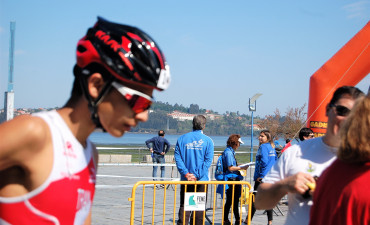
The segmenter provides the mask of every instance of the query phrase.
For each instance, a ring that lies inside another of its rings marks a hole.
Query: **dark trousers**
[[[239,199],[241,195],[241,185],[235,185],[234,192],[234,199],[233,210],[235,218],[234,222],[235,221],[240,221],[239,208]],[[224,208],[224,219],[225,221],[228,220],[228,214],[229,214],[232,203],[233,191],[233,185],[228,185],[229,188],[226,191],[226,202]]]
[[[273,211],[271,208],[270,210],[266,210],[268,219],[268,221],[272,221],[273,219]],[[251,218],[252,220],[254,215],[256,211],[256,209],[253,201],[252,204],[252,213]],[[255,192],[256,191],[258,187],[261,183],[262,182],[255,181],[254,188]],[[257,195],[257,192],[254,194]]]
[[[205,212],[201,211],[186,211],[185,214],[185,222],[183,222],[184,214],[184,205],[185,189],[185,185],[181,185],[180,196],[180,206],[178,214],[178,218],[177,225],[189,224],[189,219],[191,215],[192,218],[195,217],[195,224],[198,225],[203,225],[203,219],[204,221],[203,213]],[[196,193],[197,192],[206,192],[205,189],[205,185],[197,185]],[[187,185],[187,189],[186,192],[195,192],[195,185]],[[192,219],[190,224],[194,224],[193,223]]]

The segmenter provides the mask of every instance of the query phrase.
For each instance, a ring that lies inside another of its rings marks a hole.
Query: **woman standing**
[[[271,134],[269,130],[263,130],[260,132],[259,139],[259,143],[260,145],[256,155],[255,167],[254,178],[255,183],[254,186],[254,190],[257,190],[258,186],[262,183],[262,180],[264,177],[274,164],[277,159],[276,151],[275,151],[273,143]],[[272,224],[273,217],[272,210],[273,209],[269,210],[266,210],[268,219],[268,224]],[[256,211],[256,209],[253,202],[252,205],[252,213],[251,217],[252,219],[254,215]],[[247,224],[247,220],[248,216],[247,216],[245,221],[243,222]]]
[[[224,171],[226,171],[225,176],[225,180],[230,181],[239,181],[243,179],[243,178],[240,174],[239,170],[246,169],[250,166],[248,165],[243,167],[239,167],[236,160],[235,156],[235,152],[240,146],[240,144],[244,144],[241,139],[239,134],[231,134],[227,141],[227,147],[223,153]],[[234,194],[232,185],[227,185],[225,189],[226,189],[226,202],[224,208],[224,225],[230,225],[231,223],[228,218],[228,214],[229,214],[232,203],[232,199],[234,198],[233,206],[233,210],[235,218],[235,224],[238,225],[240,224],[240,217],[238,208],[239,204],[239,200],[241,193],[241,185],[234,185]]]

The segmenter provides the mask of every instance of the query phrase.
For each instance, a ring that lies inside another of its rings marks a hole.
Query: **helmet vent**
[[[85,46],[79,45],[77,47],[77,51],[82,53],[88,50],[84,47]]]

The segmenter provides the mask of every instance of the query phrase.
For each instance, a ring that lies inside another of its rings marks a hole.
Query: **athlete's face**
[[[140,112],[135,113],[134,108],[137,112],[137,108],[130,107],[127,100],[117,89],[112,87],[111,91],[107,95],[104,100],[99,106],[98,111],[100,121],[105,129],[109,133],[113,136],[118,137],[122,136],[125,132],[129,131],[131,128],[136,126],[140,122],[144,122],[148,120],[148,109],[138,110]],[[145,88],[137,85],[124,85],[151,97],[153,93],[153,89],[149,88]]]

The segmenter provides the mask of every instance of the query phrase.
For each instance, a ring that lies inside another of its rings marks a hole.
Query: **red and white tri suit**
[[[94,161],[93,144],[87,139],[85,148],[81,145],[72,133],[59,114],[55,111],[51,111],[33,114],[45,120],[49,127],[51,132],[53,145],[53,166],[50,175],[42,185],[28,193],[22,196],[12,197],[0,197],[0,224],[64,224],[83,224],[87,217],[91,208],[95,191],[96,175],[96,170]]]

